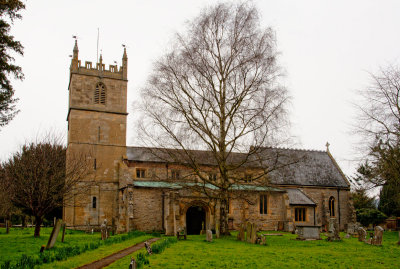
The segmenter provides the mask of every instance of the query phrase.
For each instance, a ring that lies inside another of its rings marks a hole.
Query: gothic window
[[[94,103],[97,104],[101,104],[105,105],[106,103],[106,89],[104,84],[102,83],[98,83],[96,86],[94,96]]]
[[[141,168],[136,168],[136,178],[145,178],[146,172],[146,170]]]
[[[96,209],[97,202],[97,198],[94,196],[93,195],[92,202],[92,208],[95,209]]]
[[[267,195],[260,195],[260,203],[259,207],[260,211],[260,214],[267,214],[268,208],[268,204],[267,206],[268,199]]]
[[[335,215],[335,199],[334,197],[330,197],[329,200],[329,205],[330,217],[334,217]]]

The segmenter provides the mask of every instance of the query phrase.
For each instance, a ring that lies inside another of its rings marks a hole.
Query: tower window
[[[145,178],[146,174],[146,170],[145,169],[137,168],[136,169],[136,178]]]
[[[95,209],[97,204],[97,198],[94,196],[92,199],[92,208]]]
[[[175,179],[176,180],[180,179],[180,171],[178,170],[172,170],[171,173],[171,179]]]
[[[102,83],[98,83],[96,86],[94,96],[94,103],[97,104],[106,104],[106,89],[104,84]]]
[[[330,217],[334,217],[335,215],[335,199],[334,197],[330,197],[329,200],[329,207]]]
[[[259,208],[260,210],[260,214],[267,214],[268,209],[268,205],[267,204],[268,200],[266,199],[268,199],[267,195],[260,195],[260,204]]]

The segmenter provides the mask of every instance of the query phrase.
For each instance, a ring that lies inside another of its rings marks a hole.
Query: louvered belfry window
[[[97,104],[101,104],[105,105],[106,103],[106,89],[104,84],[102,83],[98,83],[96,86],[95,92],[94,95],[94,103]]]

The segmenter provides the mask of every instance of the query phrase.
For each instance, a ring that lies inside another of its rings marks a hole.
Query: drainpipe
[[[338,201],[338,214],[339,230],[340,230],[341,217],[340,210],[340,190],[338,187],[337,191]]]
[[[316,209],[315,205],[313,209],[314,213],[314,227],[316,224],[316,216],[315,207]]]
[[[163,190],[162,195],[162,228],[165,234],[166,231],[165,226],[165,222],[164,218],[165,216],[165,193]]]

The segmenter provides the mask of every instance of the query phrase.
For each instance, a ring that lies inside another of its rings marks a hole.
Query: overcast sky
[[[61,1],[29,0],[22,14],[24,19],[16,22],[12,29],[16,39],[21,41],[24,46],[24,57],[17,57],[15,62],[23,68],[26,80],[14,83],[20,113],[12,122],[0,130],[0,160],[6,160],[24,141],[34,139],[38,133],[54,130],[67,134],[67,121],[69,68],[73,45],[72,35],[78,35],[79,57],[83,61],[96,61],[97,28],[100,28],[100,47],[103,53],[103,61],[107,66],[115,61],[120,65],[123,51],[121,44],[127,44],[129,61],[128,74],[128,126],[127,145],[134,145],[135,122],[131,104],[138,96],[138,89],[143,86],[151,70],[153,61],[165,52],[176,31],[183,31],[186,21],[196,16],[203,7],[216,1],[185,0],[152,1],[148,0],[122,1],[77,0]],[[255,2],[262,15],[262,27],[272,26],[277,33],[278,49],[281,53],[280,62],[286,71],[286,84],[293,98],[291,107],[292,133],[299,139],[298,148],[325,150],[327,140],[331,144],[330,150],[348,176],[354,173],[355,163],[351,161],[354,157],[354,143],[357,139],[351,130],[355,112],[351,103],[356,99],[355,91],[363,88],[370,82],[368,72],[374,72],[388,63],[398,63],[400,58],[400,1],[375,0],[327,1],[320,0],[308,1],[263,0]]]

